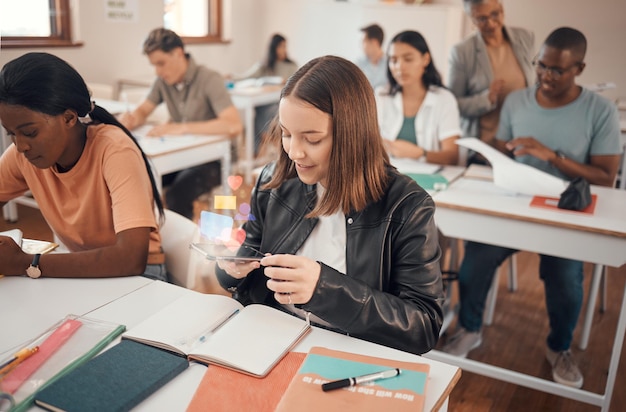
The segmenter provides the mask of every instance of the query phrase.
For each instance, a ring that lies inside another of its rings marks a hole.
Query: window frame
[[[208,33],[203,36],[180,36],[185,45],[194,44],[228,43],[223,37],[224,26],[223,19],[223,0],[207,0],[208,4],[209,22],[209,28],[214,28],[213,32]]]
[[[81,46],[83,42],[72,42],[72,16],[70,0],[49,0],[51,29],[52,33],[50,36],[2,36],[2,48],[28,48],[51,47],[72,47]]]

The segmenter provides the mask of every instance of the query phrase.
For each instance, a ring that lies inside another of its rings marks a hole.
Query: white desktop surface
[[[459,368],[436,361],[321,329],[316,328],[296,346],[295,351],[307,352],[311,346],[324,346],[339,350],[406,361],[426,363],[431,364],[426,400],[426,410],[431,410],[442,396],[445,400],[441,410],[447,410],[447,397],[450,390],[449,386],[454,385],[460,374]],[[155,281],[89,313],[90,318],[123,324],[130,329],[167,304],[186,293],[193,293],[187,289],[163,282]],[[184,411],[194,395],[196,389],[206,370],[206,366],[192,362],[189,368],[152,395],[134,409],[138,411]],[[23,293],[29,293],[30,284],[26,285]],[[47,303],[43,301],[38,304],[40,308]],[[23,277],[22,281],[32,281]],[[57,300],[50,296],[49,301]],[[19,319],[25,319],[20,314]]]
[[[461,178],[444,190],[432,195],[436,205],[435,220],[442,233],[446,236],[594,263],[594,280],[591,285],[582,336],[579,345],[581,349],[586,349],[603,265],[619,267],[626,262],[626,191],[591,185],[591,192],[597,194],[598,200],[593,214],[541,208],[530,206],[531,196],[515,194],[496,187],[493,182],[475,179]],[[600,406],[606,411],[609,405],[626,328],[626,289],[625,291],[612,350],[605,394],[598,394],[557,384],[546,380],[467,359],[457,357],[437,351],[432,351],[426,356],[461,367],[465,370],[516,384]]]
[[[270,85],[265,86],[227,89],[234,106],[243,113],[244,134],[246,145],[245,149],[244,170],[244,178],[246,183],[252,183],[252,174],[254,159],[254,142],[255,132],[254,128],[255,108],[258,106],[279,102],[282,86]],[[122,91],[125,86],[149,88],[153,83],[155,78],[153,75],[142,75],[144,76],[130,77],[118,79],[114,93],[114,97],[119,99]],[[117,104],[109,106],[113,109],[118,110],[124,110],[125,106]],[[108,102],[104,99],[100,99],[96,101],[104,107]]]
[[[81,316],[118,298],[149,284],[154,281],[141,276],[117,278],[87,279],[67,279],[45,278],[33,279],[26,277],[6,276],[0,279],[0,303],[2,310],[0,317],[0,356],[21,346],[26,342],[36,337],[62,319],[67,315],[72,314]]]
[[[597,205],[593,214],[542,208],[530,206],[531,196],[513,194],[497,187],[492,182],[476,179],[461,178],[444,190],[432,195],[437,207],[435,219],[442,232],[447,236],[573,259],[617,267],[626,263],[626,215],[624,207],[626,203],[626,191],[591,185],[591,192],[598,195]]]

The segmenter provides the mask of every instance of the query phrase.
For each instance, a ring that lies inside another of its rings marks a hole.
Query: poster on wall
[[[110,22],[137,22],[138,18],[138,0],[104,0],[105,6],[105,19]]]

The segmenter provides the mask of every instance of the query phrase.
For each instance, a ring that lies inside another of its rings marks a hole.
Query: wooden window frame
[[[83,43],[72,43],[71,14],[70,0],[49,0],[51,14],[50,19],[52,35],[46,37],[24,36],[2,36],[2,48],[30,48],[53,47],[70,47],[81,46]]]
[[[222,14],[223,10],[223,4],[222,0],[208,0],[209,26],[214,31],[204,36],[180,36],[185,45],[194,44],[227,43],[223,38],[223,31],[224,27]]]

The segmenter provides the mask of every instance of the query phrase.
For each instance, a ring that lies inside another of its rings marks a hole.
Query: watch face
[[[40,277],[41,275],[41,271],[38,267],[30,265],[26,270],[27,275],[31,278],[35,279]]]

